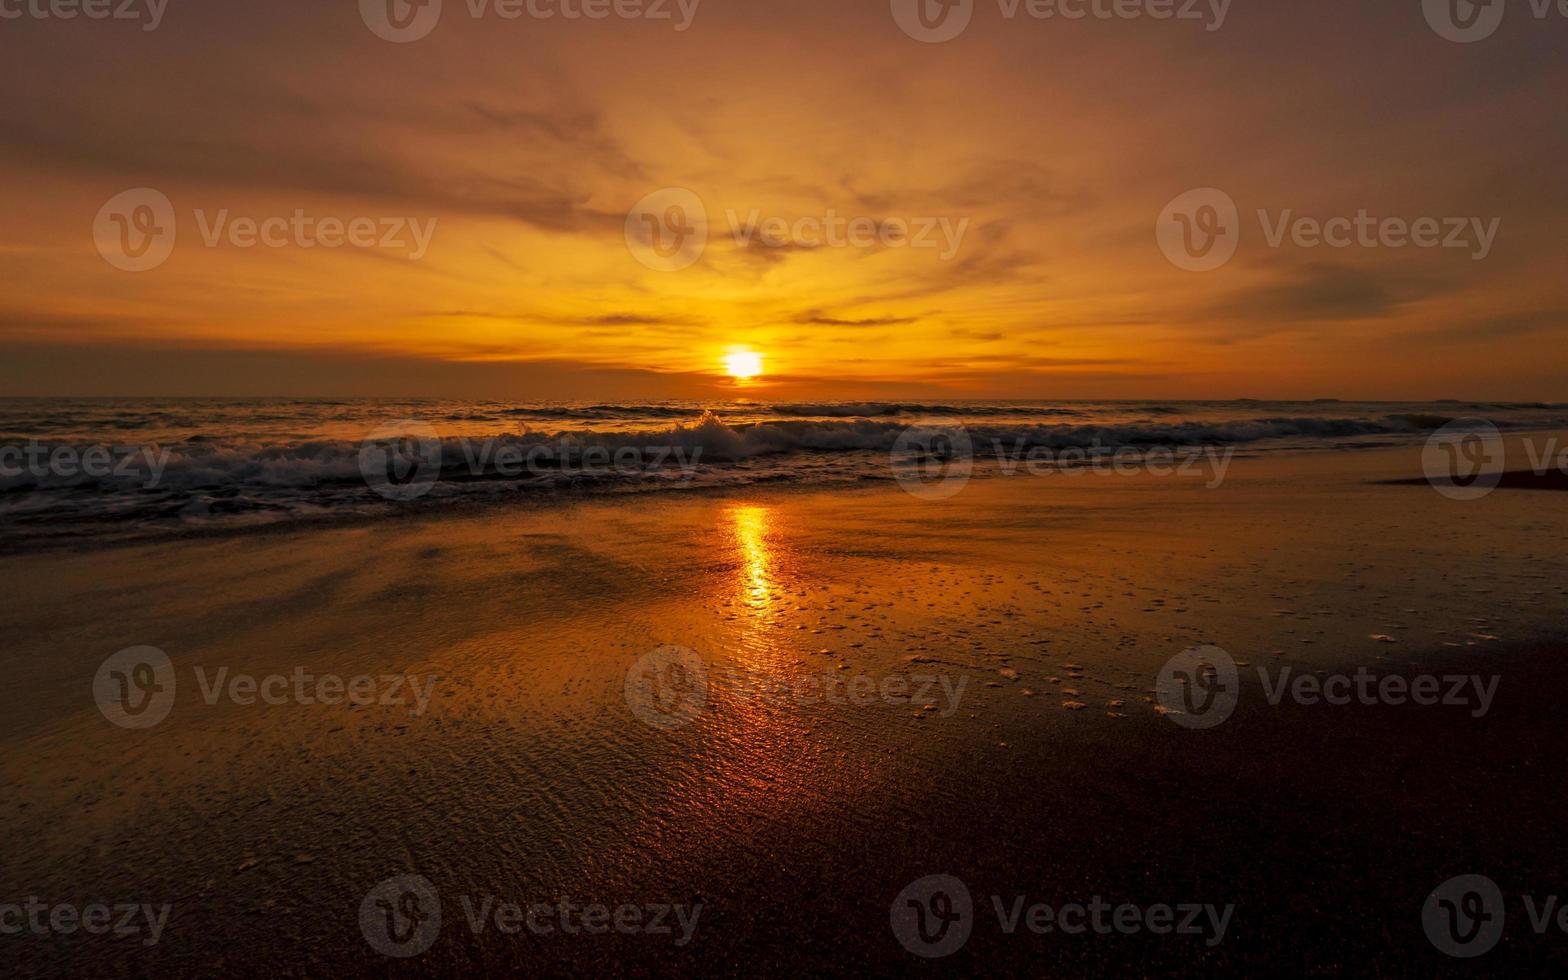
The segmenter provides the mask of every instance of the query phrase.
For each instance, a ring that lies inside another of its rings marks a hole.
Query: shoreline
[[[218,525],[164,522],[124,531],[113,521],[82,522],[79,527],[103,527],[108,536],[95,537],[86,531],[58,537],[24,535],[12,541],[14,553],[86,552],[195,541],[295,533],[303,534],[376,525],[396,526],[433,520],[475,518],[489,512],[535,512],[599,503],[618,505],[627,501],[657,500],[671,494],[722,499],[745,499],[773,494],[854,494],[898,488],[897,479],[889,466],[884,473],[819,482],[794,482],[778,478],[734,486],[673,482],[650,488],[618,487],[603,489],[537,489],[509,491],[490,496],[472,495],[402,503],[369,499],[365,503],[381,512],[346,510],[312,515],[296,514],[278,520],[234,521]],[[1418,441],[1302,447],[1261,452],[1248,445],[1174,447],[1176,452],[1225,453],[1225,468],[1237,463],[1267,466],[1289,461],[1352,456],[1408,457],[1401,464],[1407,469],[1422,469]],[[977,453],[974,481],[1008,480],[1126,476],[1099,466],[1071,466],[1035,471],[1013,460],[1014,472],[1001,472]],[[1496,490],[1568,490],[1568,473],[1550,468],[1545,472],[1509,469],[1501,474]],[[1426,477],[1388,477],[1368,477],[1369,486],[1437,486]],[[1504,432],[1504,438],[1512,443],[1547,432],[1568,441],[1568,430],[1525,428]],[[454,480],[453,484],[506,482],[498,477],[472,477]]]

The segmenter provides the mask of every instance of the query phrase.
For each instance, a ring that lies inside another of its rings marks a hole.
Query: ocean
[[[848,485],[893,480],[926,443],[908,435],[928,430],[961,435],[977,479],[995,474],[997,460],[1026,454],[1068,468],[1102,458],[1210,448],[1257,454],[1363,449],[1418,442],[1445,424],[1488,422],[1503,430],[1568,428],[1568,405],[1535,403],[1276,401],[1145,402],[995,401],[782,403],[667,401],[634,404],[421,400],[180,399],[0,399],[0,531],[14,544],[60,539],[107,538],[308,520],[363,519],[408,509],[602,494],[733,488],[760,485]],[[367,468],[367,440],[406,431],[425,439],[426,480],[412,493],[390,493]]]

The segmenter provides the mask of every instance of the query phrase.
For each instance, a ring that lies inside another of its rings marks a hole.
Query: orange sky
[[[1565,395],[1565,85],[1568,20],[1512,16],[1490,40],[1455,45],[1429,30],[1419,2],[1232,3],[1218,31],[1188,21],[1006,19],[996,0],[977,1],[968,30],[950,42],[924,45],[902,34],[884,2],[702,2],[686,31],[652,20],[474,19],[465,0],[449,0],[429,37],[397,45],[374,35],[353,2],[176,3],[150,32],[131,22],[0,20],[3,230],[0,234],[0,394],[466,395],[509,398],[706,397],[735,391],[720,362],[737,345],[763,353],[768,374],[747,396],[1320,397],[1563,399]],[[1269,244],[1259,208],[1276,217],[1479,218],[1497,229],[1484,259],[1465,249]],[[216,216],[263,218],[433,220],[428,248],[253,246],[203,238]],[[1177,269],[1157,245],[1154,222],[1172,198],[1201,186],[1226,190],[1241,211],[1236,257],[1211,273]],[[142,273],[114,269],[94,245],[94,219],[113,196],[139,186],[159,190],[172,204],[179,234],[167,261]],[[706,211],[706,246],[686,269],[647,268],[626,238],[627,212],[651,192],[686,188]],[[844,217],[964,229],[952,247],[736,240],[735,219]]]

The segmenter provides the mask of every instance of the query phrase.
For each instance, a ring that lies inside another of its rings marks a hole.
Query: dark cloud
[[[820,309],[812,309],[797,314],[791,322],[801,324],[813,324],[840,327],[860,328],[905,325],[916,323],[919,319],[912,317],[878,317],[850,318],[833,316]]]
[[[467,214],[512,219],[544,230],[620,234],[626,213],[590,205],[595,177],[647,181],[641,166],[606,133],[597,114],[564,102],[530,106],[503,106],[469,101],[465,113],[404,98],[394,106],[353,91],[335,91],[329,96],[308,93],[256,66],[241,64],[191,85],[164,66],[145,68],[134,87],[105,86],[87,95],[67,86],[36,89],[35,97],[0,101],[0,163],[11,169],[77,173],[143,181],[168,193],[176,201],[216,189],[248,195],[262,190],[297,195],[299,207],[322,196],[372,201],[413,214]]]
[[[979,331],[966,328],[955,328],[950,332],[955,336],[985,342],[993,342],[1003,340],[1005,335],[999,331]]]
[[[686,317],[671,317],[640,313],[621,312],[589,315],[552,314],[533,312],[508,312],[465,310],[449,310],[424,313],[420,316],[443,318],[465,318],[488,319],[569,326],[686,326],[699,325],[701,321]]]
[[[1198,318],[1247,321],[1263,325],[1309,321],[1353,321],[1385,318],[1394,315],[1405,305],[1443,291],[1444,285],[1436,279],[1399,272],[1389,272],[1330,263],[1314,263],[1298,267],[1272,282],[1243,289],[1201,310]]]
[[[688,396],[694,387],[713,383],[701,375],[613,367],[573,361],[499,359],[510,351],[498,347],[495,360],[442,361],[349,351],[227,349],[129,345],[19,345],[10,346],[0,364],[0,385],[12,395],[227,396],[353,397],[368,396],[412,397],[572,399],[590,390],[612,390],[630,398],[668,398]]]
[[[91,336],[117,332],[133,331],[163,324],[163,320],[149,317],[120,314],[95,314],[48,312],[19,309],[0,309],[0,335],[11,338],[28,337],[50,337],[59,338],[63,335]]]
[[[1554,309],[1500,314],[1464,320],[1421,332],[1423,338],[1461,341],[1506,339],[1531,334],[1568,330],[1568,310]]]
[[[1025,271],[1038,266],[1041,260],[1038,250],[1025,249],[1014,244],[1015,221],[1000,218],[969,227],[954,260],[944,264],[942,279],[948,288],[957,283],[994,283],[1008,281],[1022,276]]]

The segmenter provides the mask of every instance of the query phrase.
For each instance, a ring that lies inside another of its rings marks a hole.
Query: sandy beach
[[[1424,487],[1377,484],[1421,473],[1417,449],[1237,458],[1223,480],[1100,471],[976,479],[951,500],[920,499],[890,485],[859,490],[710,492],[531,506],[115,547],[41,550],[5,564],[5,668],[21,692],[4,715],[1,810],[12,842],[0,867],[0,892],[58,903],[167,907],[158,942],[58,931],[8,952],[32,975],[405,975],[517,970],[555,974],[794,974],[919,968],[889,923],[900,891],[928,875],[954,875],[973,895],[972,934],[940,967],[1197,975],[1288,960],[1311,972],[1393,976],[1460,970],[1422,934],[1422,900],[1446,878],[1476,871],[1523,895],[1551,892],[1567,855],[1554,814],[1564,775],[1562,498],[1508,490],[1461,502]],[[176,682],[166,719],[146,729],[113,725],[94,701],[95,674],[111,653],[144,644],[167,653]],[[1230,908],[1218,930],[1156,936],[1150,929],[1031,933],[1015,909],[1099,902]],[[1156,678],[1172,656],[1208,644],[1229,652],[1241,677],[1235,713],[1214,726],[1190,727],[1164,710]],[[403,875],[424,878],[439,896],[439,930],[419,959],[383,958],[360,916],[375,887]],[[1281,684],[1365,670],[1373,677],[1474,677],[1453,700],[1333,704],[1277,695]],[[706,675],[701,704],[649,700],[633,666],[667,645],[695,652]],[[1515,908],[1489,968],[1562,966],[1563,936],[1534,934]],[[561,902],[652,927],[645,931],[569,927]]]

